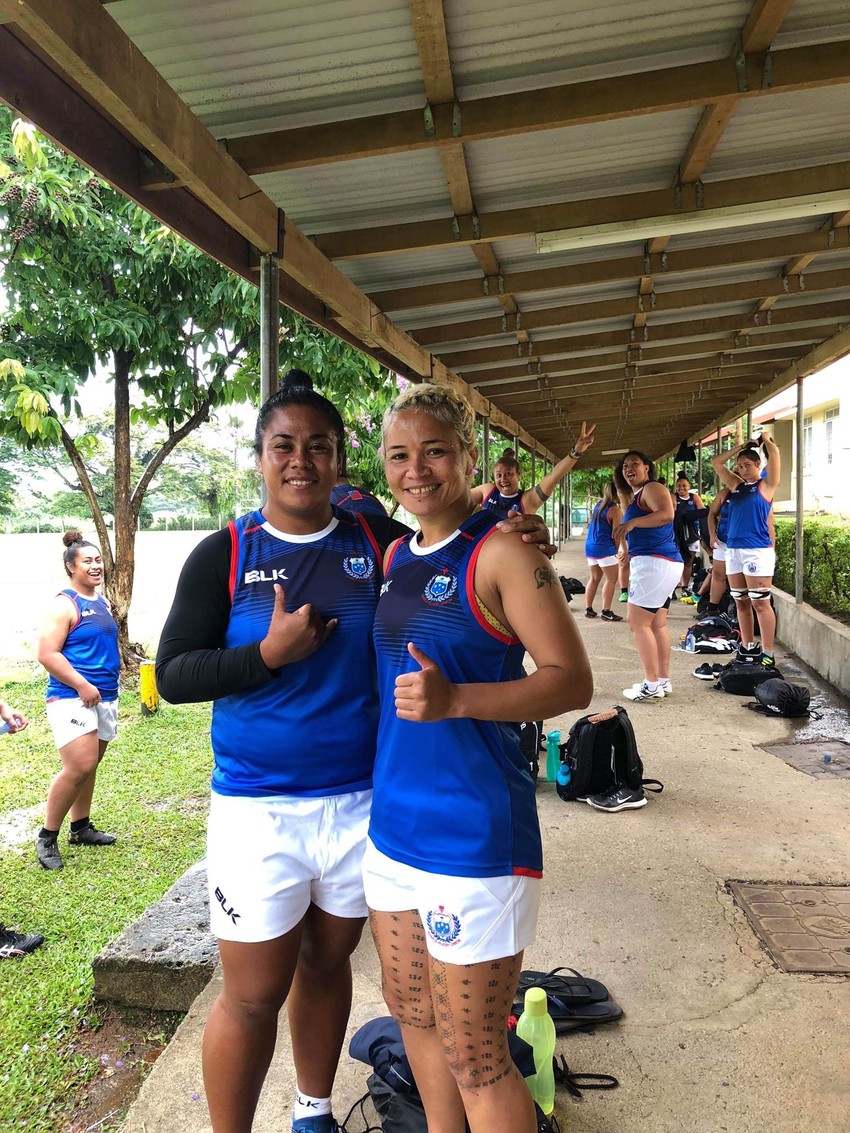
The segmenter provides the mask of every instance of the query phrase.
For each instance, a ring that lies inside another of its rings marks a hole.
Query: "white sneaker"
[[[632,701],[659,700],[663,700],[666,694],[660,685],[652,692],[645,681],[636,686],[623,690],[624,697]]]
[[[668,678],[660,681],[660,686],[666,696],[672,695],[673,691],[673,687],[670,679]]]

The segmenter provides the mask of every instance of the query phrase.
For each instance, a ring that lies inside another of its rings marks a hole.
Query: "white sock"
[[[293,1121],[308,1117],[330,1114],[332,1111],[331,1098],[317,1098],[305,1095],[296,1084],[295,1098],[293,1109]]]
[[[657,691],[659,687],[660,681],[651,681],[647,680],[645,683],[649,691],[653,692]]]

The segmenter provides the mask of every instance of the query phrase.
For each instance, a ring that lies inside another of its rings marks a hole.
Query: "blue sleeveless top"
[[[728,497],[721,506],[717,517],[716,532],[716,537],[720,542],[727,543],[730,513]]]
[[[514,496],[505,496],[501,494],[498,488],[494,488],[484,500],[482,504],[483,508],[489,509],[501,519],[507,519],[510,510],[516,510],[523,514],[524,510],[522,503],[523,490],[520,488]]]
[[[358,512],[369,514],[388,515],[386,509],[379,499],[370,493],[346,483],[337,485],[331,489],[330,498],[331,504],[349,511]]]
[[[503,876],[520,873],[541,876],[542,852],[533,781],[520,748],[516,725],[466,718],[420,723],[398,719],[394,703],[395,678],[420,669],[406,648],[411,641],[435,661],[449,682],[466,683],[510,681],[523,678],[523,644],[490,625],[478,607],[473,586],[476,559],[499,518],[484,511],[473,514],[450,539],[423,550],[413,537],[395,544],[378,607],[374,634],[382,705],[369,836],[379,850],[392,859],[429,872],[471,877]]]
[[[673,525],[672,521],[654,528],[635,528],[629,531],[626,536],[629,557],[644,556],[658,557],[677,562],[683,561],[675,540]],[[641,505],[642,487],[635,494],[624,514],[624,522],[650,514],[652,510]]]
[[[730,548],[768,548],[773,546],[768,521],[772,505],[761,492],[761,480],[751,484],[742,484],[730,493],[725,507],[729,510],[728,532],[726,542]]]
[[[304,536],[287,535],[271,527],[257,510],[229,524],[232,544],[230,583],[232,607],[224,644],[229,648],[256,642],[265,636],[273,611],[275,581],[284,587],[288,611],[311,602],[324,621],[336,616],[340,622],[320,648],[302,660],[282,667],[276,679],[214,701],[212,716],[213,790],[220,794],[256,797],[275,795],[328,796],[370,788],[378,721],[377,687],[371,632],[381,579],[381,554],[364,520],[352,513],[335,511],[331,523],[320,533]]]
[[[593,509],[587,531],[585,547],[585,555],[589,558],[603,558],[617,554],[617,547],[613,539],[610,517],[610,512],[613,504],[602,505],[601,500]]]
[[[69,632],[61,652],[74,669],[99,691],[103,701],[111,701],[117,699],[120,662],[117,625],[104,598],[98,594],[90,600],[69,588],[60,592],[73,602],[77,617]],[[47,700],[78,698],[78,691],[49,674],[46,693]]]

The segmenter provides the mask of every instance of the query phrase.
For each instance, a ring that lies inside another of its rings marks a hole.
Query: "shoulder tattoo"
[[[546,564],[536,568],[534,574],[537,589],[542,589],[544,585],[553,586],[556,581],[556,576],[550,565]]]

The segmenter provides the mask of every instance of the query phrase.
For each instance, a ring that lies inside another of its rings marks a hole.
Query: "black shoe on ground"
[[[753,663],[760,661],[762,654],[762,650],[758,643],[748,646],[742,643],[738,647],[736,657],[736,662]]]
[[[69,843],[73,845],[82,844],[95,846],[113,845],[117,839],[116,835],[100,831],[90,823],[86,828],[69,834]]]
[[[590,796],[586,800],[588,804],[596,809],[612,812],[628,809],[635,809],[645,806],[647,802],[643,788],[633,789],[624,784],[620,784],[605,794]]]
[[[759,659],[759,663],[761,667],[767,670],[772,670],[776,668],[775,660],[773,656],[763,653],[762,653]]]
[[[624,620],[622,616],[614,614],[612,610],[602,610],[601,615],[602,620],[613,622],[619,622]]]
[[[705,662],[699,666],[694,670],[692,675],[697,678],[703,680],[712,680],[716,678],[725,666],[715,663],[711,663]]]
[[[63,867],[63,862],[56,838],[48,839],[40,837],[36,838],[35,844],[38,860],[43,868],[51,870],[61,870]]]
[[[585,611],[585,618],[596,618],[597,614],[592,607],[587,607]]]
[[[32,952],[42,944],[44,939],[41,934],[25,934],[12,931],[0,924],[0,959],[20,957]]]

